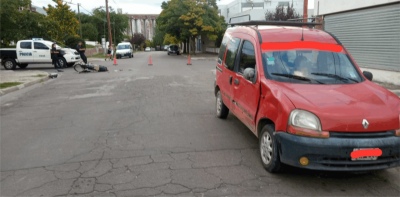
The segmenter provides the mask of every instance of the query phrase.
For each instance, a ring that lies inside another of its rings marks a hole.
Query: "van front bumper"
[[[400,166],[400,137],[394,136],[384,136],[378,137],[364,136],[359,138],[342,136],[338,137],[320,138],[305,137],[294,135],[284,132],[276,132],[275,136],[278,143],[278,148],[280,152],[280,162],[293,166],[307,169],[333,171],[363,171],[378,170]],[[357,148],[378,148],[382,151],[382,155],[375,160],[351,160],[351,153]],[[308,165],[301,165],[299,161],[301,157],[306,157],[309,161]]]

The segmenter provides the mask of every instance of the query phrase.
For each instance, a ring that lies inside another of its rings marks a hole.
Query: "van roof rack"
[[[307,22],[303,22],[285,21],[265,21],[260,20],[256,21],[251,21],[232,23],[227,24],[233,26],[239,25],[242,26],[257,26],[262,25],[279,26],[293,26],[297,27],[308,26],[322,25],[322,23]]]

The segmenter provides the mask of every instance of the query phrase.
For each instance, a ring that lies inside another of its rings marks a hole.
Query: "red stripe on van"
[[[281,50],[306,49],[310,49],[326,51],[337,52],[341,52],[343,49],[341,45],[333,44],[323,43],[308,41],[297,41],[293,42],[270,42],[262,43],[261,47],[263,51],[264,50],[273,51]]]

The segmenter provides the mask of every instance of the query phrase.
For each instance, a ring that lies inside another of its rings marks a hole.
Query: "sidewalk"
[[[16,91],[23,88],[39,83],[43,82],[49,79],[49,75],[47,72],[39,71],[19,71],[5,70],[1,70],[0,73],[0,83],[11,82],[19,82],[23,84],[2,89],[0,89],[0,96],[4,95],[11,92]]]

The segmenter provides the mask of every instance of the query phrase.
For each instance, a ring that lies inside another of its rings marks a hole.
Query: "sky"
[[[161,11],[161,3],[168,0],[109,0],[109,6],[113,7],[116,11],[117,8],[122,8],[123,13],[134,14],[159,14]],[[77,10],[77,4],[79,3],[81,4],[80,8],[80,12],[86,13],[87,14],[91,14],[92,10],[101,6],[105,6],[105,0],[64,0],[64,2],[70,3],[71,9],[75,11]],[[47,7],[48,4],[55,5],[55,3],[51,0],[32,0],[32,4],[39,7]],[[228,4],[234,0],[221,0],[217,1],[218,5]],[[308,0],[309,3],[308,8],[311,9],[314,7],[314,0]]]

